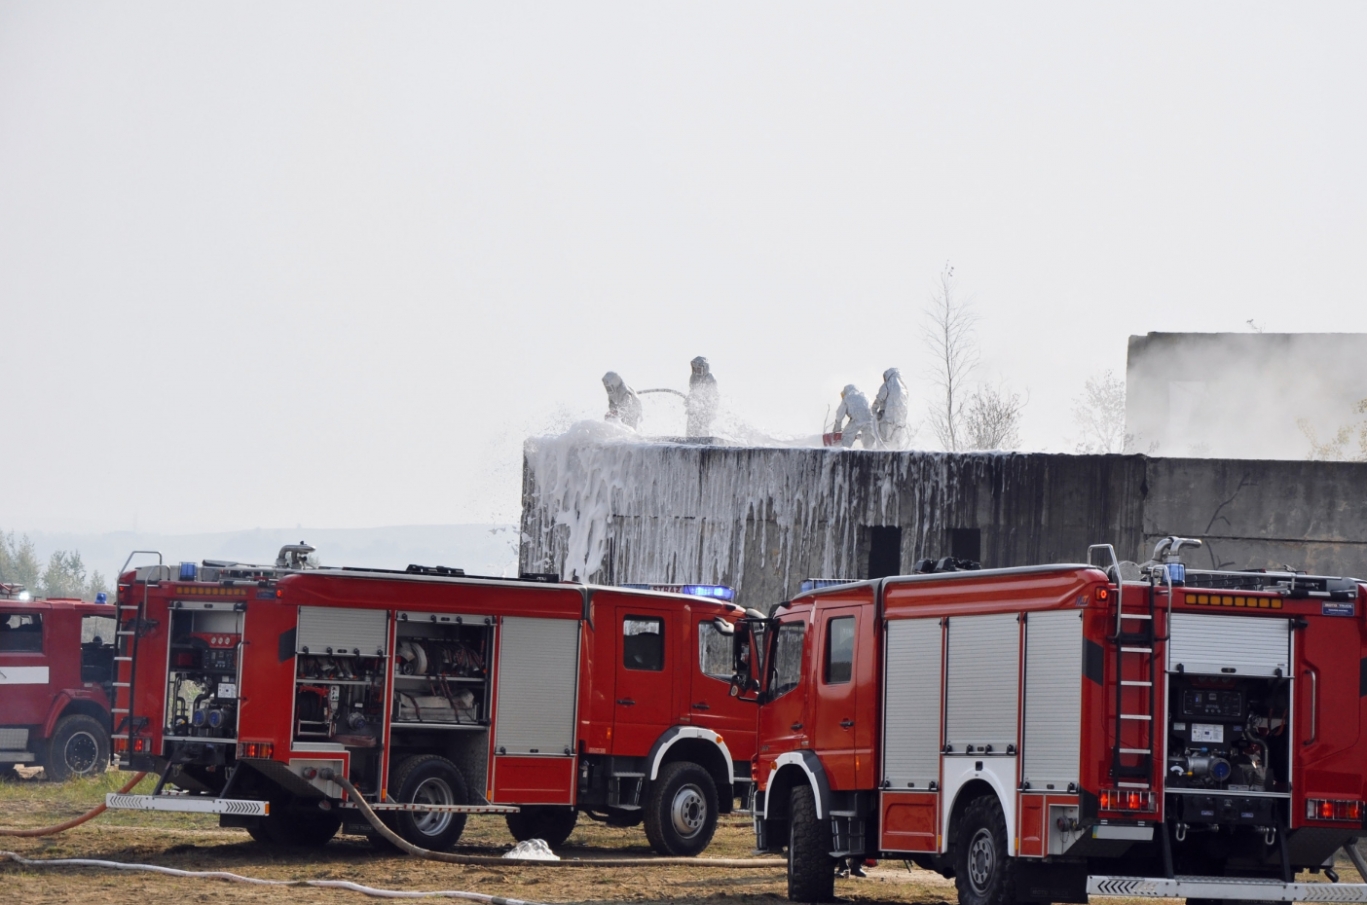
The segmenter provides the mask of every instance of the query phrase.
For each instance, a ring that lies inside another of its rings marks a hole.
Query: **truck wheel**
[[[44,764],[44,772],[47,779],[56,782],[64,782],[74,777],[82,777],[101,774],[109,767],[110,745],[107,730],[98,720],[83,714],[71,714],[59,720],[51,739],[47,758]]]
[[[955,879],[960,905],[1008,905],[1014,898],[1012,875],[1013,861],[1007,848],[1005,820],[1001,807],[995,796],[982,796],[969,803],[961,817],[955,839]]]
[[[791,792],[787,873],[789,899],[798,902],[825,902],[834,899],[834,860],[829,854],[831,833],[817,816],[815,797],[810,784],[801,781]]]
[[[469,804],[466,782],[461,773],[451,761],[436,755],[415,755],[403,761],[395,772],[390,788],[398,789],[394,799],[401,803],[449,805]],[[468,815],[448,812],[399,811],[394,813],[393,827],[398,834],[414,845],[435,851],[447,851],[455,845],[463,832]]]
[[[518,813],[507,814],[506,819],[509,831],[518,842],[536,838],[544,840],[551,849],[560,847],[570,836],[577,822],[578,812],[572,808],[548,806],[526,806]]]
[[[666,764],[660,768],[657,779],[650,786],[644,817],[645,831],[653,850],[663,856],[694,856],[704,850],[711,841],[716,828],[718,802],[715,784],[710,774],[697,764],[682,761]]]

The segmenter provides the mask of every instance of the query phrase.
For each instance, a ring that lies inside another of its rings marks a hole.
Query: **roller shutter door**
[[[1007,745],[1016,744],[1019,706],[1019,626],[1016,613],[958,617],[949,619],[946,707],[946,740],[955,754],[968,753],[970,745],[976,752],[990,744],[993,753],[1005,753]]]
[[[352,655],[358,651],[360,656],[384,656],[387,650],[387,611],[383,610],[334,607],[315,607],[301,606],[299,610],[298,626],[296,638],[296,652],[327,656],[330,647],[332,655]]]
[[[1027,614],[1026,630],[1024,731],[1022,754],[1023,766],[1022,777],[1035,791],[1046,791],[1051,784],[1058,791],[1078,781],[1079,766],[1082,670],[1082,619],[1078,610],[1062,610]]]
[[[495,746],[499,754],[546,754],[561,755],[573,750],[579,640],[579,621],[567,619],[504,617],[500,629],[500,636],[495,731]]]
[[[1282,617],[1261,617],[1174,613],[1171,618],[1168,652],[1168,670],[1175,671],[1180,667],[1186,673],[1220,675],[1261,676],[1289,675],[1289,620]]]
[[[939,779],[941,728],[942,633],[940,618],[889,620],[885,634],[886,668],[884,779],[890,789],[926,789]]]

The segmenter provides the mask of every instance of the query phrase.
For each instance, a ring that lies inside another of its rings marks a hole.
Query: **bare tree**
[[[943,396],[942,400],[932,405],[929,420],[937,438],[945,450],[955,452],[965,449],[964,420],[966,397],[965,382],[978,363],[978,357],[974,337],[977,315],[972,310],[969,300],[961,298],[956,287],[953,267],[947,263],[939,276],[939,283],[925,311],[925,342],[932,355],[930,377]]]
[[[1007,394],[1002,388],[983,385],[977,388],[968,398],[961,427],[965,448],[977,450],[1005,450],[1019,448],[1020,442],[1019,427],[1025,403],[1017,393]]]
[[[1108,369],[1103,373],[1087,379],[1083,393],[1073,400],[1073,420],[1082,435],[1076,446],[1076,452],[1083,454],[1110,453],[1121,453],[1133,444],[1133,436],[1126,434],[1126,383]]]

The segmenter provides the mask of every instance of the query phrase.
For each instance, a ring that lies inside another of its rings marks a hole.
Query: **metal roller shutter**
[[[317,655],[324,654],[331,648],[333,655],[351,655],[358,650],[360,656],[383,656],[387,650],[387,611],[383,610],[301,606],[299,610],[299,618],[296,639],[296,651]]]
[[[940,619],[930,618],[889,621],[886,632],[886,669],[884,778],[891,789],[925,789],[939,779],[942,660],[942,635]]]
[[[495,735],[495,747],[499,754],[547,754],[562,755],[573,750],[579,640],[578,620],[538,618],[504,617],[500,632]]]
[[[1019,706],[1019,624],[1015,613],[957,617],[949,619],[946,709],[946,740],[955,754],[966,753],[969,747],[992,746],[993,753],[1004,753],[1007,745],[1016,744]]]
[[[1179,664],[1186,673],[1272,677],[1276,675],[1289,675],[1289,620],[1283,617],[1262,617],[1204,614],[1174,613],[1171,618],[1168,652],[1168,669],[1175,672]]]
[[[1078,781],[1080,740],[1082,665],[1082,615],[1076,609],[1029,613],[1026,621],[1025,698],[1022,777],[1034,790],[1043,791],[1051,784],[1059,791]]]

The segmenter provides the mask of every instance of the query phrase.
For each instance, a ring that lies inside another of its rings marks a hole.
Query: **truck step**
[[[1153,682],[1146,680],[1122,680],[1119,684],[1123,686],[1142,687],[1152,687]]]
[[[1153,717],[1151,715],[1143,714],[1137,714],[1121,713],[1120,718],[1124,720],[1135,720],[1152,721]]]
[[[1242,900],[1251,901],[1352,903],[1367,902],[1367,884],[1359,883],[1301,882],[1286,883],[1273,879],[1179,876],[1174,878],[1128,877],[1094,875],[1087,878],[1087,893],[1093,896]]]
[[[1144,646],[1121,646],[1120,651],[1127,653],[1139,653],[1150,654],[1154,651],[1152,647]]]

